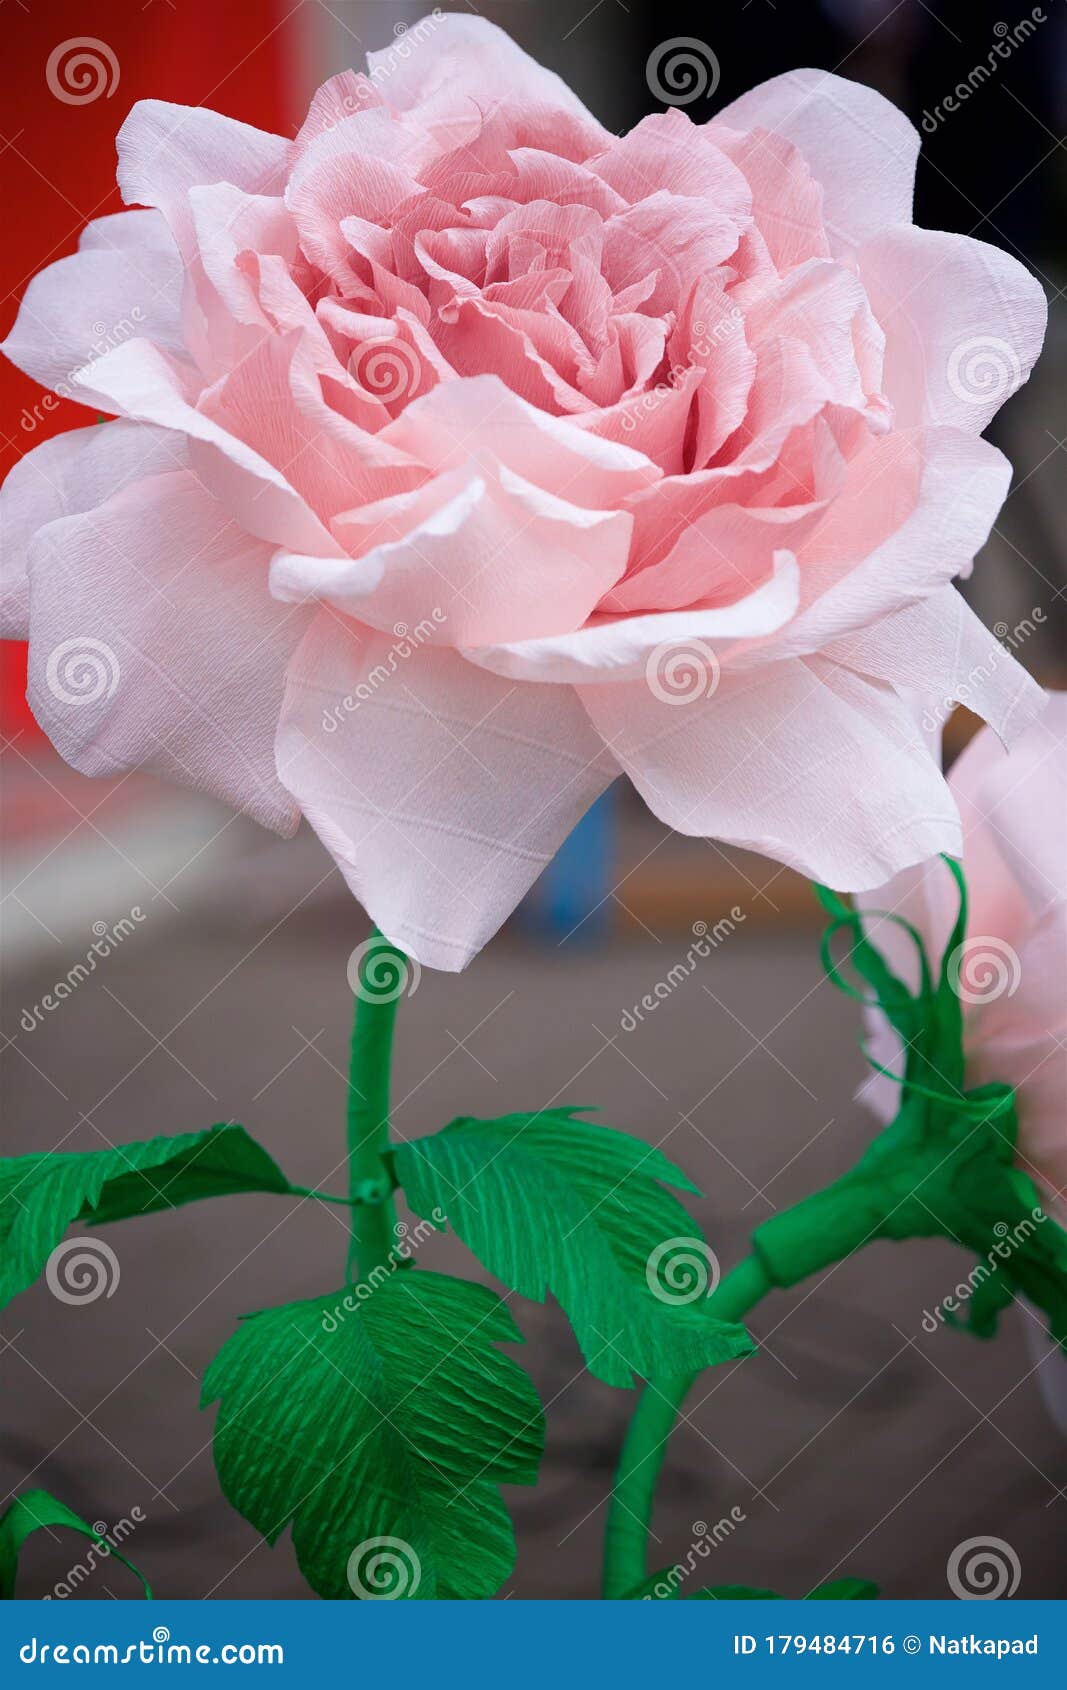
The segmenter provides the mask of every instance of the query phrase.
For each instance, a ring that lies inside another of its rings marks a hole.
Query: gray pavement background
[[[703,1376],[672,1445],[655,1524],[657,1561],[683,1560],[703,1524],[744,1515],[699,1569],[703,1582],[753,1582],[798,1595],[823,1576],[858,1573],[895,1596],[946,1596],[946,1559],[965,1537],[1002,1537],[1021,1559],[1021,1596],[1066,1595],[1067,1444],[1045,1415],[1018,1308],[993,1344],[921,1326],[922,1316],[972,1265],[946,1243],[879,1244],[808,1286],[770,1298],[752,1319],[761,1354]],[[506,933],[461,977],[429,974],[402,1008],[395,1078],[396,1132],[415,1137],[460,1113],[493,1114],[555,1101],[599,1105],[607,1122],[660,1143],[705,1192],[693,1208],[726,1266],[742,1254],[748,1227],[848,1166],[872,1127],[851,1096],[862,1071],[854,1012],[820,977],[814,923],[808,932],[744,924],[632,1034],[619,1019],[686,951],[685,933],[611,938],[601,949],[543,948]],[[344,1067],[350,1005],[345,961],[366,927],[312,838],[277,843],[221,813],[206,819],[202,877],[184,871],[157,897],[130,855],[118,901],[143,902],[147,919],[62,1007],[27,1035],[18,1019],[81,950],[68,941],[8,970],[4,1004],[5,1152],[85,1147],[239,1119],[297,1180],[342,1189]],[[125,1545],[162,1596],[284,1598],[306,1595],[286,1537],[271,1551],[220,1498],[209,1452],[212,1414],[197,1410],[200,1376],[242,1312],[331,1289],[343,1275],[344,1215],[323,1205],[249,1196],[205,1203],[107,1229],[122,1270],[114,1296],[80,1308],[62,1305],[40,1284],[0,1314],[0,1495],[29,1483],[47,1485],[94,1521],[146,1516]],[[610,1472],[634,1397],[589,1379],[559,1309],[512,1299],[527,1344],[522,1355],[548,1405],[549,1443],[539,1489],[510,1491],[520,1545],[508,1593],[525,1597],[595,1595]],[[42,1595],[79,1557],[76,1547],[40,1536],[26,1553],[24,1594]],[[71,873],[82,827],[17,895],[47,919],[46,875]],[[437,1237],[422,1249],[425,1264],[479,1276],[462,1245]],[[80,1588],[85,1597],[129,1593],[125,1572],[111,1563]],[[77,782],[82,804],[99,802],[98,789]]]

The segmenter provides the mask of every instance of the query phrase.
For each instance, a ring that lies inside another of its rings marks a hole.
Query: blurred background
[[[367,924],[312,835],[284,844],[208,801],[137,776],[91,783],[58,763],[24,707],[24,653],[3,648],[3,1153],[80,1149],[240,1119],[302,1183],[338,1181],[350,1002],[345,965]],[[462,977],[427,974],[400,1014],[395,1131],[414,1137],[461,1113],[492,1115],[553,1102],[598,1105],[606,1121],[663,1145],[706,1194],[693,1206],[724,1264],[739,1259],[750,1227],[850,1165],[872,1130],[853,1093],[862,1076],[855,1015],[822,978],[811,889],[775,864],[668,834],[620,784],[587,819],[511,924]],[[1020,1558],[1020,1596],[1066,1595],[1067,1445],[1041,1403],[1034,1317],[1016,1307],[991,1345],[921,1322],[972,1265],[947,1244],[882,1245],[756,1313],[757,1357],[704,1375],[672,1445],[655,1524],[655,1561],[667,1566],[724,1518],[702,1582],[751,1582],[797,1596],[824,1577],[853,1573],[879,1580],[887,1596],[943,1597],[949,1553],[969,1536],[1003,1538]],[[1016,466],[1012,491],[967,592],[1041,681],[1065,685],[1067,276],[1067,14],[1061,0],[720,0],[711,8],[648,0],[485,0],[477,8],[570,82],[605,124],[620,131],[657,108],[645,67],[660,43],[690,36],[718,69],[718,86],[686,108],[697,121],[755,83],[797,64],[820,66],[880,87],[924,130],[916,221],[1001,243],[1041,276],[1052,308],[1046,352],[1031,383],[1000,413],[992,435]],[[163,1596],[264,1598],[306,1595],[286,1538],[272,1551],[219,1498],[197,1381],[241,1312],[328,1289],[343,1272],[343,1218],[323,1207],[248,1196],[127,1223],[106,1233],[122,1267],[115,1295],[90,1306],[66,1307],[40,1285],[0,1314],[0,1499],[29,1483],[49,1487],[90,1520],[138,1522],[125,1547]],[[72,249],[86,220],[115,209],[114,134],[133,101],[148,96],[211,106],[262,127],[292,134],[316,85],[419,19],[423,6],[369,0],[1,0],[2,334],[31,273]],[[605,1499],[632,1397],[589,1379],[559,1311],[512,1301],[548,1412],[549,1444],[539,1489],[510,1494],[520,1542],[508,1595],[531,1597],[596,1595]],[[1,365],[3,465],[87,415]],[[108,44],[119,71],[109,94],[79,105],[51,98],[44,67],[57,44],[80,36]],[[695,922],[726,923],[713,955],[642,1020],[629,1013],[685,955]],[[53,1014],[31,1013],[99,935],[124,920],[122,944]],[[48,1593],[72,1562],[69,1543],[44,1539],[27,1552],[23,1595]],[[131,1594],[122,1569],[105,1563],[78,1595]],[[426,1262],[477,1276],[462,1247],[435,1238]],[[1009,35],[1016,44],[987,81],[966,80]],[[956,750],[972,726],[960,711],[948,734]]]

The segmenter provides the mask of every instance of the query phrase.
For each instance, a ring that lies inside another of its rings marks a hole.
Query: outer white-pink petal
[[[116,420],[104,426],[94,425],[55,436],[30,451],[14,465],[0,488],[0,638],[25,639],[29,638],[29,583],[27,569],[29,548],[38,531],[56,519],[91,510],[137,478],[185,466],[184,441],[166,431]]]
[[[706,685],[668,698],[642,683],[577,688],[593,722],[653,812],[676,831],[743,845],[844,891],[876,886],[899,868],[942,851],[959,851],[960,823],[946,784],[922,741],[908,706],[892,688],[816,656],[786,661],[738,674],[707,675]]]
[[[279,193],[284,185],[288,154],[288,141],[201,106],[189,107],[152,99],[135,103],[118,134],[118,185],[127,204],[157,207],[163,214],[184,257],[194,256],[193,220],[187,192],[195,186],[225,182],[252,194]]]
[[[923,697],[927,731],[937,729],[956,704],[962,704],[987,721],[1004,743],[1010,744],[1039,717],[1047,699],[1042,689],[976,616],[956,588],[950,585],[921,601],[824,647],[824,656]]]
[[[719,122],[735,130],[767,129],[796,145],[823,191],[824,220],[835,256],[847,252],[886,227],[911,221],[915,171],[921,137],[903,113],[870,87],[817,69],[796,69],[772,79],[746,93],[719,112],[710,133]]]
[[[453,651],[392,640],[336,613],[319,612],[290,665],[276,748],[278,774],[341,869],[347,884],[389,940],[428,966],[458,972],[499,928],[589,805],[619,772],[569,687],[516,686],[472,667]]]
[[[554,108],[588,129],[593,144],[600,138],[605,146],[611,139],[566,83],[525,53],[506,32],[479,15],[435,10],[404,33],[391,47],[367,55],[370,80],[385,102],[396,111],[409,112],[419,124],[438,132],[443,143],[463,141],[459,127],[467,114],[478,124],[481,115],[499,106]]]
[[[857,255],[860,274],[876,317],[886,335],[884,391],[893,404],[898,428],[943,423],[979,435],[1001,406],[1028,378],[1042,346],[1047,318],[1046,294],[1036,276],[1001,248],[957,234],[908,226],[886,230],[867,243]]]
[[[192,474],[181,470],[139,480],[93,510],[51,521],[34,539],[29,558],[31,617],[28,699],[40,724],[63,757],[82,772],[95,777],[141,766],[212,794],[280,832],[294,831],[299,813],[274,771],[274,740],[286,665],[311,613],[276,603],[266,589],[270,548],[238,528]]]
[[[188,438],[193,468],[226,508],[253,535],[298,549],[332,554],[338,550],[321,523],[283,474],[238,436],[228,431],[196,407],[187,391],[186,370],[146,340],[137,339],[114,348],[95,364],[91,373],[100,393],[124,416],[172,430]]]
[[[94,404],[93,365],[116,346],[133,337],[144,337],[177,354],[184,350],[180,322],[182,267],[178,252],[162,219],[154,210],[122,213],[90,223],[83,233],[77,252],[48,266],[32,278],[22,298],[16,320],[0,350],[26,374],[63,396],[88,405]]]
[[[1036,920],[1052,905],[1067,904],[1067,850],[1063,847],[1067,818],[1067,692],[1051,692],[1039,720],[1008,756],[989,734],[979,734],[955,764],[949,779],[960,802],[967,850],[977,852],[971,913],[979,924],[994,918],[995,905],[987,905],[1010,880]],[[1001,860],[999,875],[990,854]]]

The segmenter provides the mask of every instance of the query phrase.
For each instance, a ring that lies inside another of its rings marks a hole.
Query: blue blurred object
[[[610,917],[610,891],[617,822],[617,797],[619,786],[617,781],[602,794],[568,836],[529,894],[520,912],[524,930],[557,943],[589,944],[603,939]]]

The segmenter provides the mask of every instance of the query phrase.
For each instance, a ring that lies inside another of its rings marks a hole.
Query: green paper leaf
[[[445,1214],[451,1227],[482,1263],[509,1288],[540,1303],[550,1290],[568,1314],[590,1371],[610,1385],[631,1386],[634,1372],[646,1379],[677,1375],[751,1353],[754,1345],[742,1326],[721,1321],[706,1311],[710,1253],[689,1213],[662,1185],[695,1189],[659,1150],[629,1136],[576,1117],[570,1109],[489,1119],[458,1118],[437,1133],[394,1148],[396,1175],[413,1210],[428,1220]],[[664,1278],[673,1261],[678,1273],[693,1270],[683,1286]]]
[[[174,1207],[199,1198],[249,1191],[287,1192],[289,1184],[268,1154],[240,1126],[222,1123],[202,1132],[133,1143],[101,1151],[39,1154],[0,1159],[0,1308],[35,1281],[70,1223],[93,1225]]]
[[[203,1406],[220,1397],[214,1460],[227,1499],[272,1543],[291,1521],[298,1564],[312,1588],[324,1598],[482,1598],[495,1594],[512,1569],[515,1550],[511,1524],[496,1484],[534,1484],[544,1436],[542,1408],[527,1374],[494,1345],[522,1340],[503,1301],[485,1287],[427,1271],[393,1272],[375,1288],[369,1283],[247,1317],[210,1365],[204,1381]]]
[[[142,1585],[146,1599],[151,1599],[152,1593],[147,1581],[135,1565],[108,1543],[107,1539],[65,1505],[42,1488],[17,1496],[0,1517],[0,1599],[14,1600],[19,1554],[27,1538],[37,1530],[59,1528],[72,1530],[89,1539],[100,1548],[100,1558],[115,1558],[132,1571]]]

